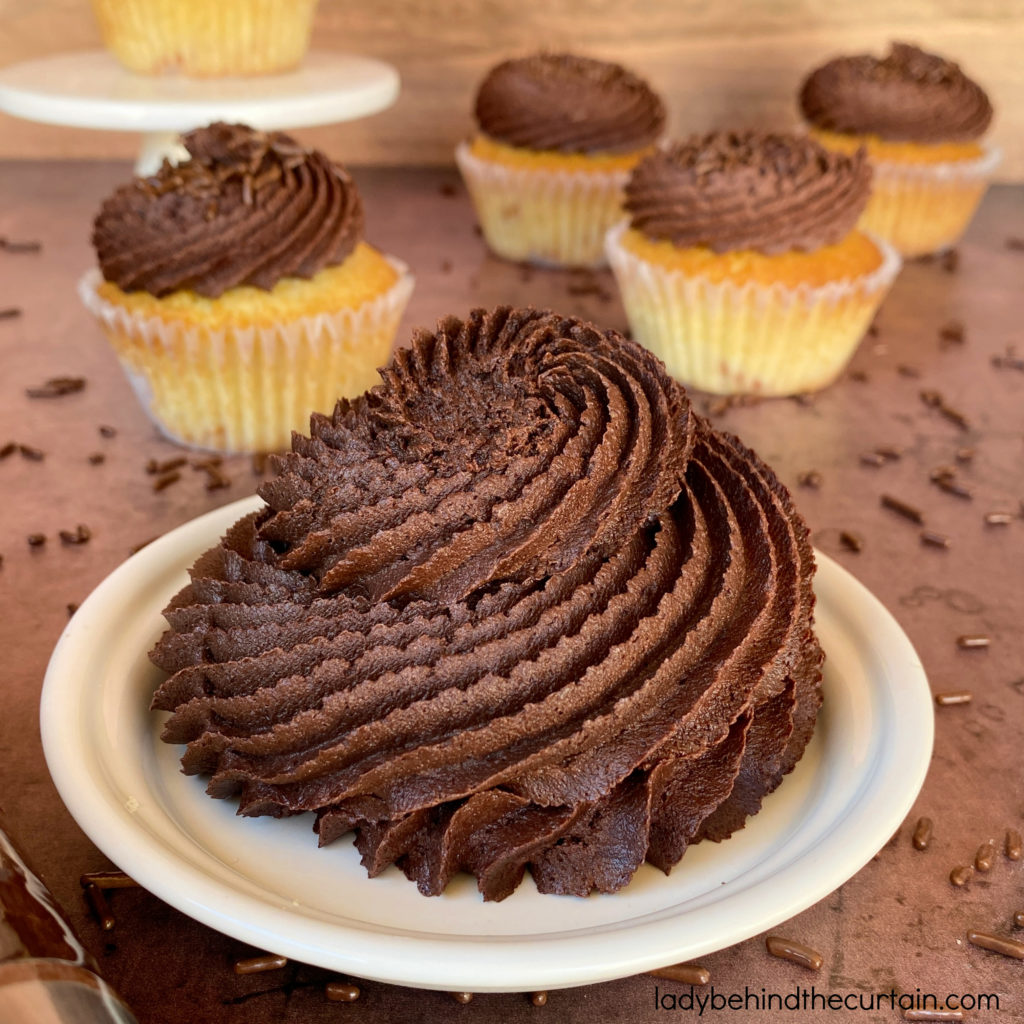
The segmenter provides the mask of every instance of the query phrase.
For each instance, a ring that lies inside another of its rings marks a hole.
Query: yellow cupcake
[[[299,66],[307,50],[316,0],[92,0],[105,44],[127,69],[144,74],[179,73],[196,77],[214,77],[279,73]]]
[[[220,451],[270,451],[287,449],[292,431],[305,429],[312,411],[330,412],[339,397],[354,397],[378,382],[377,369],[386,364],[413,282],[405,265],[361,242],[362,208],[350,178],[318,153],[305,153],[287,136],[258,134],[242,126],[214,125],[185,137],[193,160],[119,189],[102,207],[93,235],[102,270],[89,272],[80,284],[81,297],[100,321],[144,407],[165,434],[181,444]]]
[[[816,390],[832,382],[845,367],[900,267],[899,257],[890,246],[853,227],[867,198],[869,173],[863,157],[830,157],[809,139],[773,135],[716,133],[668,148],[641,162],[628,183],[626,206],[633,218],[609,231],[606,246],[634,338],[656,353],[678,380],[714,394],[786,395]]]
[[[894,44],[889,55],[881,59],[868,56],[837,58],[811,73],[801,89],[800,102],[812,134],[825,147],[842,153],[865,148],[875,170],[871,197],[860,222],[863,228],[890,241],[905,257],[918,257],[955,246],[972,219],[1001,156],[998,150],[980,141],[991,120],[992,108],[983,90],[950,61],[905,44]]]
[[[603,243],[606,232],[621,216],[622,191],[631,169],[647,154],[664,127],[665,113],[660,100],[641,79],[617,65],[573,56],[545,54],[502,63],[492,70],[481,85],[475,104],[480,133],[457,148],[456,159],[476,208],[486,242],[500,257],[552,266],[596,267],[605,265]]]

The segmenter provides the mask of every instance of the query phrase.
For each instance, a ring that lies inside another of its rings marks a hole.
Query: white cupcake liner
[[[862,227],[892,243],[906,257],[916,257],[941,251],[955,246],[968,226],[1001,159],[1001,151],[995,146],[985,145],[983,155],[975,159],[927,164],[914,164],[872,159],[874,174],[871,197],[860,221]]]
[[[279,451],[289,448],[292,430],[307,431],[311,412],[330,412],[339,397],[354,397],[380,381],[376,370],[387,363],[398,325],[415,283],[403,261],[386,257],[399,276],[389,290],[357,307],[305,316],[267,326],[209,328],[165,315],[140,315],[104,299],[97,291],[104,281],[98,268],[83,275],[77,288],[82,301],[102,325],[143,408],[165,436],[184,446],[214,451]]]
[[[514,168],[476,157],[466,142],[456,148],[456,160],[474,203],[484,236],[490,248],[500,257],[517,262],[529,262],[545,266],[601,268],[607,265],[604,248],[604,235],[622,216],[622,196],[630,171],[562,171],[533,168]]]
[[[788,395],[821,389],[841,374],[903,263],[897,251],[883,240],[871,237],[883,256],[881,265],[869,274],[818,286],[720,282],[649,263],[624,247],[621,239],[630,226],[624,220],[608,232],[606,247],[634,338],[661,358],[672,375],[685,384],[716,394]]]

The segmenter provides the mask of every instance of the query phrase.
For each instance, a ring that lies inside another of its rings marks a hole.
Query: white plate
[[[353,846],[344,839],[321,851],[310,829],[311,815],[282,820],[237,818],[233,803],[208,798],[202,780],[179,773],[179,750],[157,739],[163,717],[146,710],[160,675],[146,655],[164,627],[159,611],[187,579],[186,568],[258,501],[252,497],[195,519],[145,548],[109,576],[76,612],[55,649],[43,688],[41,719],[45,756],[58,790],[77,822],[99,848],[152,893],[208,926],[269,951],[359,977],[427,988],[480,992],[554,989],[627,976],[724,948],[779,923],[826,896],[863,866],[897,830],[922,785],[932,748],[933,714],[927,678],[909,641],[885,608],[847,572],[819,553],[817,630],[826,653],[824,704],[814,738],[796,769],[743,830],[722,844],[702,843],[692,848],[669,878],[646,864],[621,893],[584,899],[538,894],[528,878],[507,901],[484,904],[470,876],[458,876],[442,897],[426,899],[392,866],[378,879],[368,880]]]

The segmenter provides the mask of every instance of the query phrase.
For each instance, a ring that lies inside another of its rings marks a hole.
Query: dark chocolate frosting
[[[240,798],[240,813],[282,815],[314,810],[321,845],[351,830],[371,876],[396,862],[425,894],[438,894],[457,870],[473,872],[486,899],[507,897],[529,867],[541,892],[581,894],[622,888],[645,859],[667,872],[697,838],[722,839],[744,823],[802,754],[818,709],[821,652],[811,628],[813,560],[806,529],[780,482],[749,449],[696,417],[683,390],[648,351],[612,332],[551,313],[503,309],[443,320],[435,333],[420,332],[383,372],[383,385],[313,421],[261,491],[267,507],[241,520],[191,570],[191,581],[164,612],[170,625],[152,656],[167,673],[153,706],[169,711],[164,740],[185,744],[184,771],[208,774],[211,796]]]
[[[957,64],[904,43],[893,43],[887,56],[858,55],[834,59],[810,74],[800,90],[800,106],[807,121],[820,128],[846,134],[873,134],[885,140],[927,143],[972,141],[981,137],[989,126],[994,112],[984,89],[965,75]]]
[[[215,124],[186,134],[182,139],[192,158],[175,166],[165,161],[156,175],[124,185],[105,201],[94,224],[93,240],[103,277],[126,291],[144,290],[159,297],[185,288],[214,299],[230,288],[247,285],[269,290],[283,277],[310,278],[323,268],[343,262],[363,236],[363,215],[360,197],[348,173],[318,151],[307,151],[285,133],[256,131],[243,125]]]
[[[567,54],[543,54],[502,62],[489,73],[480,86],[476,99],[475,114],[480,130],[489,137],[509,145],[531,149],[589,153],[634,151],[654,143],[663,130],[666,116],[663,102],[642,79],[619,65]]]
[[[796,249],[813,250],[839,241],[853,229],[869,197],[871,169],[862,151],[851,155],[829,151],[810,138],[783,134],[718,132],[689,139],[652,153],[636,166],[627,185],[625,204],[633,227],[654,239],[668,240],[681,247],[706,246],[717,252],[752,248],[770,254]]]

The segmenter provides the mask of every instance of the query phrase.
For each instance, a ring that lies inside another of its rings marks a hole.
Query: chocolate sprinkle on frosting
[[[639,150],[653,143],[664,130],[666,114],[662,101],[641,78],[617,64],[566,54],[541,54],[500,63],[484,79],[476,96],[475,114],[481,133],[506,144],[536,150],[552,150],[570,153],[623,152]]]
[[[821,651],[812,631],[812,556],[807,530],[784,487],[752,451],[696,416],[683,390],[649,352],[613,332],[551,313],[503,308],[441,321],[436,332],[419,331],[382,374],[384,384],[311,420],[311,437],[294,435],[292,452],[274,459],[277,476],[259,488],[267,507],[240,520],[191,570],[191,582],[164,611],[170,626],[151,656],[168,674],[152,704],[168,712],[163,739],[185,745],[183,771],[208,775],[211,796],[239,798],[241,814],[278,816],[314,810],[321,846],[351,831],[371,877],[395,862],[425,895],[439,894],[457,870],[471,871],[487,900],[508,897],[529,866],[540,892],[582,894],[622,888],[645,860],[667,872],[700,838],[722,839],[741,827],[802,754],[820,706]]]
[[[904,43],[894,43],[885,58],[864,55],[835,58],[816,70],[805,80],[800,93],[800,104],[804,117],[815,127],[846,134],[872,134],[884,140],[925,143],[968,142],[980,138],[990,126],[993,110],[985,91],[963,73],[957,64]]]
[[[869,197],[871,169],[862,151],[849,155],[828,151],[810,138],[781,134],[718,132],[692,138],[651,154],[634,169],[626,188],[625,208],[631,216],[631,226],[651,238],[671,241],[679,247],[706,246],[717,252],[752,249],[772,254],[793,250],[812,250],[841,241],[854,227]]]
[[[165,161],[157,174],[121,187],[104,203],[94,224],[93,241],[104,278],[126,291],[144,290],[159,298],[184,288],[214,299],[230,288],[247,285],[269,290],[283,277],[312,278],[320,269],[342,263],[363,237],[362,202],[348,173],[317,151],[306,151],[291,137],[279,132],[260,132],[242,125],[214,124],[182,137],[192,159],[176,166]]]

